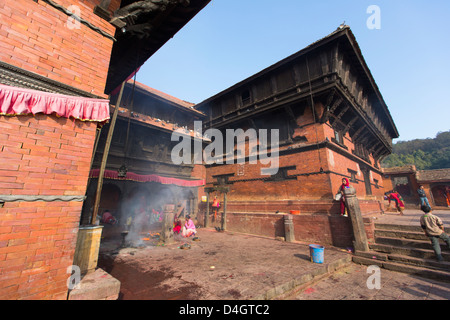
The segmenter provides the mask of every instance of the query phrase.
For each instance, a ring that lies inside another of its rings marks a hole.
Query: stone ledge
[[[80,283],[80,287],[76,289],[70,291],[68,296],[68,300],[117,300],[119,296],[120,288],[120,282],[102,269],[98,269],[83,277]]]

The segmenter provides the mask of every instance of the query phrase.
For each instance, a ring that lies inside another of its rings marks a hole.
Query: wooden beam
[[[362,137],[358,142],[363,145],[366,145],[372,137],[373,136],[369,133],[371,132],[365,132]]]
[[[336,116],[336,118],[341,119],[343,116],[349,109],[350,108],[348,104],[346,104],[343,109],[339,114],[339,115]]]
[[[327,122],[322,120],[327,119],[328,113],[327,115],[329,106],[331,104],[334,98],[334,96],[336,92],[337,91],[333,90],[332,91],[329,95],[322,114],[320,122],[322,123]]]
[[[349,130],[356,122],[359,118],[358,116],[355,116],[347,125],[343,131],[342,134],[345,135]]]
[[[96,195],[94,205],[92,217],[91,224],[95,224],[96,218],[97,218],[101,195],[103,183],[104,174],[106,166],[108,156],[114,130],[117,118],[119,107],[121,103],[122,98],[125,85],[125,82],[123,82],[120,91],[118,98],[111,121],[104,150],[98,179]]]
[[[365,128],[365,126],[363,125],[353,134],[352,138],[351,136],[353,142],[355,143],[358,138]]]
[[[294,114],[290,105],[289,105],[284,108],[286,112],[289,116],[289,120],[294,121],[292,122],[296,123],[296,119],[297,120]]]
[[[334,112],[339,106],[343,101],[343,99],[342,98],[338,98],[334,103],[330,109],[325,111],[321,119],[321,122],[324,123],[328,121],[330,114],[331,116]],[[328,108],[328,106],[325,107]]]

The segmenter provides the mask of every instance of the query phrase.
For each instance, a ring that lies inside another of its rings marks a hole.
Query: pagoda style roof
[[[198,104],[194,107],[209,115],[209,127],[224,127],[248,117],[291,105],[303,101],[308,104],[313,95],[315,102],[320,101],[327,109],[322,115],[318,115],[322,123],[329,120],[333,127],[344,134],[348,132],[357,143],[367,146],[377,159],[392,153],[392,140],[400,136],[388,108],[369,68],[366,63],[353,33],[349,26],[340,26],[337,30],[294,54],[278,62]]]

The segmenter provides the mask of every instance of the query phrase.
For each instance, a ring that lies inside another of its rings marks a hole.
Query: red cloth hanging
[[[109,100],[70,96],[14,87],[4,85],[0,84],[0,115],[6,115],[10,116],[17,115],[23,115],[43,113],[49,115],[53,113],[60,117],[68,118],[72,118],[84,121],[106,122],[110,117],[109,104]]]
[[[104,178],[108,179],[127,180],[135,181],[140,182],[157,182],[163,184],[171,184],[179,186],[188,187],[196,187],[205,185],[205,180],[186,180],[174,178],[158,176],[159,175],[141,175],[131,172],[127,172],[126,177],[120,178],[117,171],[109,170],[105,170]],[[90,173],[90,178],[98,178],[100,169],[93,169]]]

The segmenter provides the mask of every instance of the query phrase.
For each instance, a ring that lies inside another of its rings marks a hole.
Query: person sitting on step
[[[444,231],[444,226],[442,220],[438,217],[432,214],[432,209],[428,206],[424,205],[420,207],[424,213],[420,219],[420,223],[422,228],[431,241],[433,250],[434,250],[436,257],[438,261],[442,261],[443,259],[441,252],[441,246],[440,248],[439,238],[445,241],[450,250],[450,238]]]

